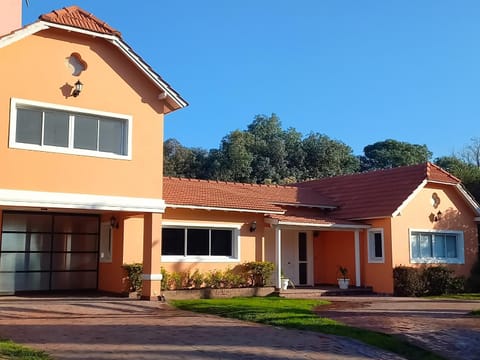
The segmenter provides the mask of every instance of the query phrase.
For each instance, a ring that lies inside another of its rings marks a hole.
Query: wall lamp
[[[81,92],[83,89],[83,84],[80,80],[76,80],[78,81],[74,84],[74,88],[72,94],[73,97],[77,97]]]
[[[250,225],[250,232],[255,232],[257,227],[257,225],[256,221],[252,221]]]
[[[429,216],[430,221],[433,222],[437,222],[441,220],[443,215],[441,211],[439,211],[435,214],[433,213],[432,212]]]
[[[118,230],[119,226],[119,223],[116,217],[114,216],[113,215],[110,219],[110,227],[113,228],[117,228]]]

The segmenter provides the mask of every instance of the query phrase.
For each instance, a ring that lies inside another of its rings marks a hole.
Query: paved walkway
[[[480,309],[480,301],[430,300],[414,298],[380,297],[331,297],[324,299],[332,300],[333,304],[319,311],[320,316],[329,317],[353,326],[374,330],[386,333],[401,335],[423,347],[435,352],[449,359],[480,360],[480,318],[466,315],[471,311]]]
[[[211,316],[195,314],[174,309],[167,304],[114,298],[30,298],[6,297],[0,299],[0,336],[48,352],[57,360],[116,359],[127,359],[168,360],[177,359],[200,360],[213,359],[234,360],[245,359],[249,360],[344,359],[354,360],[367,359],[401,359],[394,355],[368,346],[352,340],[308,332],[283,329]]]

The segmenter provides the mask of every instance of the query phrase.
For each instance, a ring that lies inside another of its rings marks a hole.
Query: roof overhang
[[[119,49],[139,70],[145,74],[147,78],[155,84],[159,90],[158,100],[167,99],[172,105],[175,110],[185,107],[189,104],[174,90],[138,55],[120,38],[114,35],[99,33],[71,26],[63,25],[40,20],[0,38],[0,49],[36,33],[51,28],[55,28],[63,30],[82,34],[97,38],[102,38],[109,42]]]
[[[173,209],[177,208],[184,209],[199,210],[214,211],[235,212],[250,213],[256,213],[268,215],[270,214],[275,215],[279,215],[284,214],[284,211],[274,211],[262,209],[249,209],[235,208],[207,206],[187,205],[171,204],[167,203],[165,208],[171,208]]]
[[[317,230],[325,229],[336,230],[361,230],[370,228],[372,226],[365,224],[348,224],[332,222],[328,222],[320,223],[321,222],[296,221],[282,220],[278,219],[266,218],[265,222],[273,226],[278,226],[284,228],[297,228]]]

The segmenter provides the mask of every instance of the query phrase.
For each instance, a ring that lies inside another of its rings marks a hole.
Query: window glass
[[[421,234],[420,237],[420,256],[423,258],[427,258],[432,257],[431,237],[430,235],[426,234]]]
[[[211,230],[211,256],[232,256],[232,230]]]
[[[125,138],[124,135],[125,121],[114,120],[106,119],[101,119],[99,123],[99,151],[109,152],[121,155],[125,155],[125,145],[123,139]]]
[[[374,236],[374,256],[377,258],[381,258],[383,257],[382,244],[382,234],[380,233],[375,233]]]
[[[464,259],[463,239],[461,232],[456,233],[426,232],[412,232],[410,237],[411,255],[412,262],[419,263],[437,262],[446,263],[463,263]]]
[[[185,242],[184,237],[185,229],[162,228],[162,255],[176,255],[185,256]]]
[[[23,109],[17,109],[16,130],[16,134],[15,138],[16,142],[30,144],[41,145],[42,127],[42,112],[37,110]]]
[[[445,236],[443,235],[434,235],[434,257],[441,258],[445,258],[446,254],[445,251],[446,250],[445,245]]]
[[[80,149],[93,150],[97,150],[98,128],[98,120],[94,118],[80,115],[75,116],[74,135],[74,148]]]
[[[446,249],[447,257],[450,258],[456,258],[457,256],[457,251],[456,236],[448,235],[446,237]]]
[[[68,114],[59,112],[45,112],[44,135],[44,145],[47,145],[63,147],[68,147],[69,127],[69,118]]]
[[[187,255],[209,255],[209,229],[187,229]]]

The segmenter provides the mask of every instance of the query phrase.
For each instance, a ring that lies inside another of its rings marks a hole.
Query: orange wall
[[[0,86],[0,157],[2,161],[2,176],[0,180],[0,188],[44,191],[161,198],[163,149],[163,103],[157,99],[159,90],[111,44],[89,36],[56,30],[46,30],[0,49],[0,78],[5,86]],[[133,119],[133,160],[118,160],[8,148],[10,97],[75,107],[131,115]],[[74,52],[79,53],[89,67],[78,77],[73,76],[65,61]],[[65,97],[61,88],[66,84],[73,85],[79,78],[84,84],[84,89],[78,97]]]
[[[339,266],[347,267],[349,271],[350,285],[355,284],[355,262],[354,235],[354,231],[319,231],[318,236],[314,238],[313,244],[314,250],[314,280],[315,284],[336,284],[339,276],[338,270]]]
[[[478,248],[477,229],[476,225],[473,220],[475,216],[474,212],[469,208],[455,190],[450,187],[439,185],[429,185],[416,196],[401,213],[401,215],[394,218],[392,222],[393,241],[394,245],[393,254],[393,266],[406,265],[410,264],[409,233],[409,229],[424,230],[452,230],[463,231],[464,235],[465,249],[465,266],[452,264],[448,266],[456,271],[457,275],[463,275],[468,276],[471,268],[477,257]],[[433,222],[429,219],[430,214],[435,214],[441,210],[442,216],[441,221]],[[438,207],[434,208],[431,201],[433,193],[436,193],[440,199]]]

